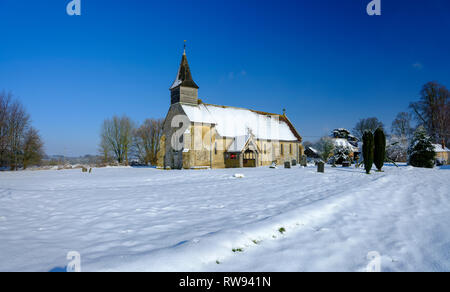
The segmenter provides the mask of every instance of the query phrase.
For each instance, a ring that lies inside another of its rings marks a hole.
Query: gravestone
[[[301,160],[301,166],[306,167],[307,167],[307,157],[306,155],[302,155]]]
[[[292,166],[296,166],[297,165],[297,161],[296,160],[292,160]]]
[[[344,161],[342,164],[343,167],[350,167],[351,165],[352,164],[348,161]]]
[[[324,173],[325,171],[325,163],[322,161],[321,161],[317,163],[317,171],[320,173]]]
[[[290,169],[291,167],[291,163],[288,161],[284,163],[284,167]]]

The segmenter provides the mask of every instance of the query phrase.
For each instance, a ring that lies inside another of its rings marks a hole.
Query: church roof
[[[272,114],[248,109],[206,104],[201,103],[197,105],[181,104],[182,108],[191,122],[209,124],[215,125],[218,134],[223,137],[245,137],[252,134],[256,139],[269,140],[294,141],[301,141],[301,138],[289,120],[285,115]]]
[[[199,88],[195,82],[193,80],[186,55],[184,51],[176,79],[172,85],[170,89],[173,89],[179,86],[189,87],[198,89]]]
[[[233,141],[226,151],[230,152],[242,152],[247,143],[250,140],[251,136],[249,135],[245,135],[247,136],[241,136],[235,137]]]

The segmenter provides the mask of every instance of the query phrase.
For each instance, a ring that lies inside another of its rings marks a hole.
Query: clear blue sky
[[[407,109],[408,103],[417,99],[422,84],[434,80],[450,87],[450,0],[382,0],[382,16],[369,17],[366,13],[366,6],[370,0],[223,1],[209,0],[162,1],[122,0],[82,0],[82,16],[67,16],[66,11],[67,0],[0,0],[0,90],[12,91],[24,104],[45,140],[47,154],[83,155],[96,153],[102,120],[115,114],[127,114],[138,122],[151,117],[164,117],[170,104],[169,88],[176,75],[182,52],[183,40],[188,40],[188,57],[194,79],[200,87],[200,98],[209,103],[237,106],[279,113],[286,107],[289,116],[306,140],[313,140],[337,127],[352,128],[359,118],[376,116],[389,126],[396,114]]]

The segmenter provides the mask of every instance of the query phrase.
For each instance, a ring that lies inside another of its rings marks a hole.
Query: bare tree
[[[112,162],[112,155],[113,157],[111,146],[109,142],[105,139],[102,137],[99,147],[99,152],[101,156],[101,163],[106,164]]]
[[[22,145],[23,141],[24,135],[29,126],[29,116],[26,112],[21,103],[17,101],[13,101],[9,108],[9,113],[7,123],[7,138],[9,157],[9,164],[12,170],[17,170],[23,157]]]
[[[380,128],[384,129],[384,124],[375,117],[371,117],[373,118],[360,119],[353,130],[355,136],[360,140],[362,140],[362,137],[365,131],[368,130],[372,132],[373,133],[376,129]]]
[[[43,143],[38,131],[31,126],[25,134],[23,145],[23,168],[25,169],[31,165],[39,165],[44,155],[43,147]]]
[[[305,149],[308,147],[314,147],[314,143],[310,141],[305,141],[301,143],[303,144],[301,145],[303,145]]]
[[[117,162],[121,164],[123,163],[128,164],[128,158],[132,141],[132,136],[134,128],[134,124],[129,117],[125,116],[119,117],[115,115],[112,119],[108,119],[104,121],[101,132],[101,145],[109,147],[113,153]]]
[[[160,146],[160,140],[162,135],[163,125],[163,119],[147,119],[139,128],[135,130],[134,135],[134,146],[137,158],[146,165],[150,164],[155,165],[157,161],[157,154],[159,150]]]
[[[450,92],[446,87],[435,82],[429,82],[424,85],[420,93],[420,100],[410,104],[410,107],[414,113],[417,120],[424,126],[427,131],[428,135],[430,135],[435,143],[445,142],[449,143],[450,137],[449,128],[450,130]]]
[[[335,146],[331,137],[325,136],[326,137],[322,137],[317,143],[313,145],[317,150],[319,150],[321,154],[320,155],[324,162],[327,162],[333,153]]]
[[[406,162],[407,160],[407,154],[409,143],[408,138],[405,137],[407,136],[402,136],[392,135],[388,140],[388,141],[386,149],[386,156],[390,159],[395,162]]]
[[[0,167],[6,166],[8,157],[7,158],[8,144],[8,129],[9,111],[9,107],[11,102],[12,96],[11,92],[7,94],[4,92],[0,92]]]
[[[411,126],[411,122],[412,118],[410,114],[406,112],[400,112],[395,119],[392,124],[391,129],[392,134],[399,137],[404,137],[409,138],[411,137],[413,133],[413,129]]]
[[[23,165],[25,167],[31,163],[35,163],[39,161],[43,155],[43,144],[37,130],[30,128],[30,117],[22,105],[18,100],[14,99],[11,93],[0,92],[0,167],[8,166],[12,170],[18,170],[19,167]]]

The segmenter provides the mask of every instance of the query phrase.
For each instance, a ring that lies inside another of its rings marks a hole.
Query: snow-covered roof
[[[310,150],[317,154],[319,154],[319,151],[312,147],[308,147]]]
[[[251,136],[249,135],[245,136],[241,136],[235,137],[235,138],[232,143],[228,148],[227,151],[230,152],[241,152],[243,151],[245,146],[249,140]]]
[[[196,122],[208,124],[217,124],[216,120],[212,117],[210,113],[204,104],[200,104],[196,106],[192,105],[187,105],[183,104],[182,107],[187,116],[191,122]]]
[[[447,147],[443,148],[444,147],[440,144],[433,144],[434,150],[436,152],[450,152],[450,151]]]
[[[266,114],[242,108],[227,107],[207,104],[192,105],[182,104],[182,108],[191,122],[210,124],[214,124],[219,135],[223,137],[238,137],[247,136],[251,133],[257,139],[290,141],[298,141],[298,139],[285,120],[278,115],[274,115]]]
[[[182,82],[179,78],[178,80],[178,75],[180,74],[177,74],[177,78],[174,82],[170,88],[171,89],[173,89],[180,85]]]
[[[358,151],[358,148],[352,145],[348,142],[348,140],[341,138],[332,139],[335,146],[347,147],[351,149],[352,152]]]
[[[343,128],[340,128],[336,129],[332,132],[344,132],[348,134],[350,134],[350,131],[346,130],[348,129]]]

